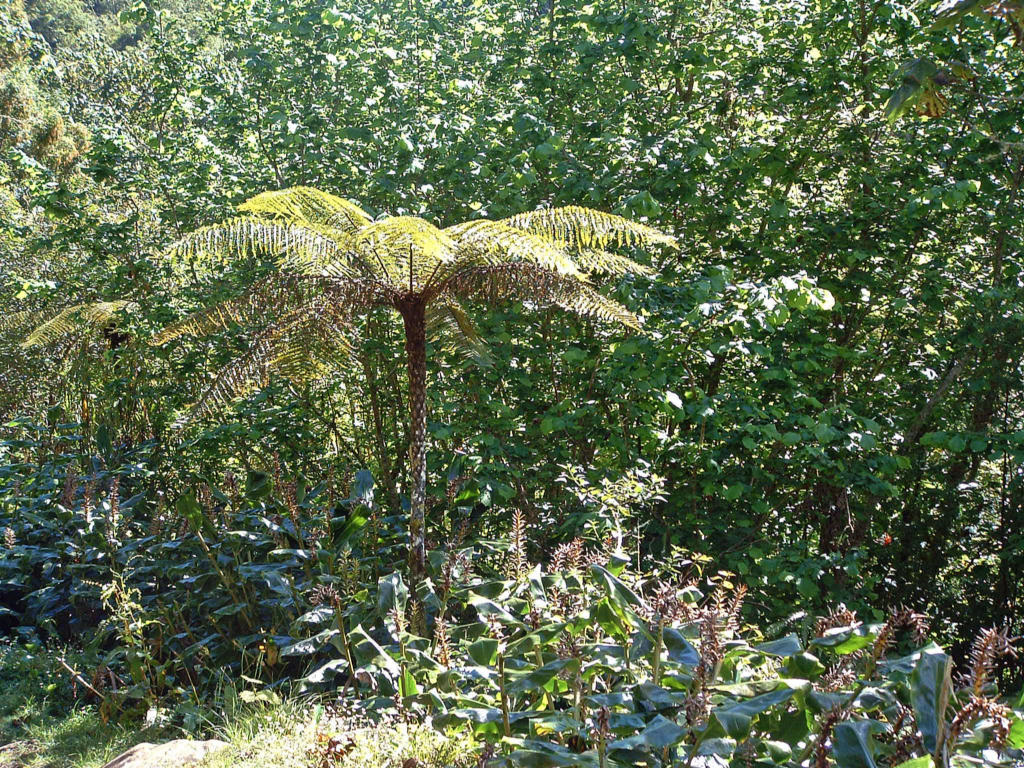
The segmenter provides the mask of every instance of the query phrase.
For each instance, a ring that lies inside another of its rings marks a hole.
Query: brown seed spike
[[[434,627],[434,646],[438,662],[447,667],[450,664],[451,658],[447,624],[443,616],[437,616]]]
[[[828,757],[830,752],[828,745],[836,725],[849,717],[849,709],[836,707],[830,710],[825,716],[814,749],[814,768],[828,768]]]
[[[962,732],[974,723],[983,718],[989,718],[992,722],[992,741],[994,746],[1000,746],[1004,744],[1009,734],[1011,711],[1004,705],[987,698],[972,695],[970,699],[960,707],[949,728],[946,743],[949,750],[953,748]]]
[[[1016,658],[1017,652],[1005,629],[1000,630],[993,627],[980,631],[974,641],[970,655],[971,669],[968,682],[974,696],[980,696],[988,680],[994,671],[998,660],[1005,656]]]
[[[848,609],[841,603],[827,615],[818,619],[815,626],[815,634],[820,637],[824,635],[828,630],[840,627],[848,627],[857,624],[856,612]]]
[[[879,660],[883,658],[894,642],[896,630],[902,627],[909,628],[915,640],[920,643],[926,638],[928,630],[928,623],[927,618],[924,614],[916,613],[905,607],[901,607],[891,612],[890,616],[879,632],[872,649],[870,666],[872,670]]]

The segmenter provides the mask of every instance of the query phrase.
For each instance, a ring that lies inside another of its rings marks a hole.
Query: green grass
[[[0,744],[16,745],[0,753],[0,768],[94,768],[102,765],[127,748],[141,741],[167,739],[166,733],[155,729],[140,730],[134,727],[103,721],[96,707],[76,700],[70,682],[56,661],[55,655],[34,644],[26,646],[0,644]]]
[[[93,708],[83,708],[70,712],[65,717],[52,716],[28,726],[14,741],[22,743],[22,748],[13,751],[7,758],[0,756],[0,768],[95,768],[104,764],[134,744],[151,739],[152,735],[144,731],[137,731],[103,722]]]
[[[294,698],[233,707],[215,735],[229,742],[232,747],[210,756],[201,768],[378,768],[403,768],[412,758],[420,768],[468,768],[475,765],[479,747],[468,734],[444,735],[424,724],[393,719],[373,723],[353,715],[331,715],[323,706]]]
[[[413,758],[419,768],[466,768],[475,765],[479,747],[468,735],[446,736],[423,724],[394,719],[373,723],[351,714],[335,715],[315,700],[271,693],[238,692],[228,687],[220,691],[216,707],[193,714],[201,724],[202,738],[221,738],[232,746],[207,758],[201,768],[400,768]],[[0,645],[0,744],[17,745],[0,753],[0,768],[98,768],[135,744],[145,741],[157,743],[186,736],[181,728],[161,727],[144,728],[140,722],[103,722],[96,706],[75,700],[68,676],[61,670],[55,655],[37,646]]]

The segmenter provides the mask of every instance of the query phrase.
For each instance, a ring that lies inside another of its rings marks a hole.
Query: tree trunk
[[[405,331],[405,345],[409,385],[410,474],[409,565],[412,576],[418,580],[426,574],[425,521],[426,481],[426,334],[425,305],[421,300],[415,300],[401,307]]]

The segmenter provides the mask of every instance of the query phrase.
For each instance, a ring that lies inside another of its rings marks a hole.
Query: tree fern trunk
[[[411,507],[409,521],[409,564],[412,575],[418,578],[424,576],[426,569],[425,533],[424,529],[426,493],[426,336],[425,305],[417,300],[402,308],[405,331],[405,344],[409,384],[410,448],[410,489]]]

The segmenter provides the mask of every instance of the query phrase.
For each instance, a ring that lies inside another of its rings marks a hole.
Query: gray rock
[[[182,768],[199,762],[212,753],[230,746],[227,742],[218,740],[196,741],[181,739],[159,744],[141,743],[133,747],[107,763],[103,768]]]

